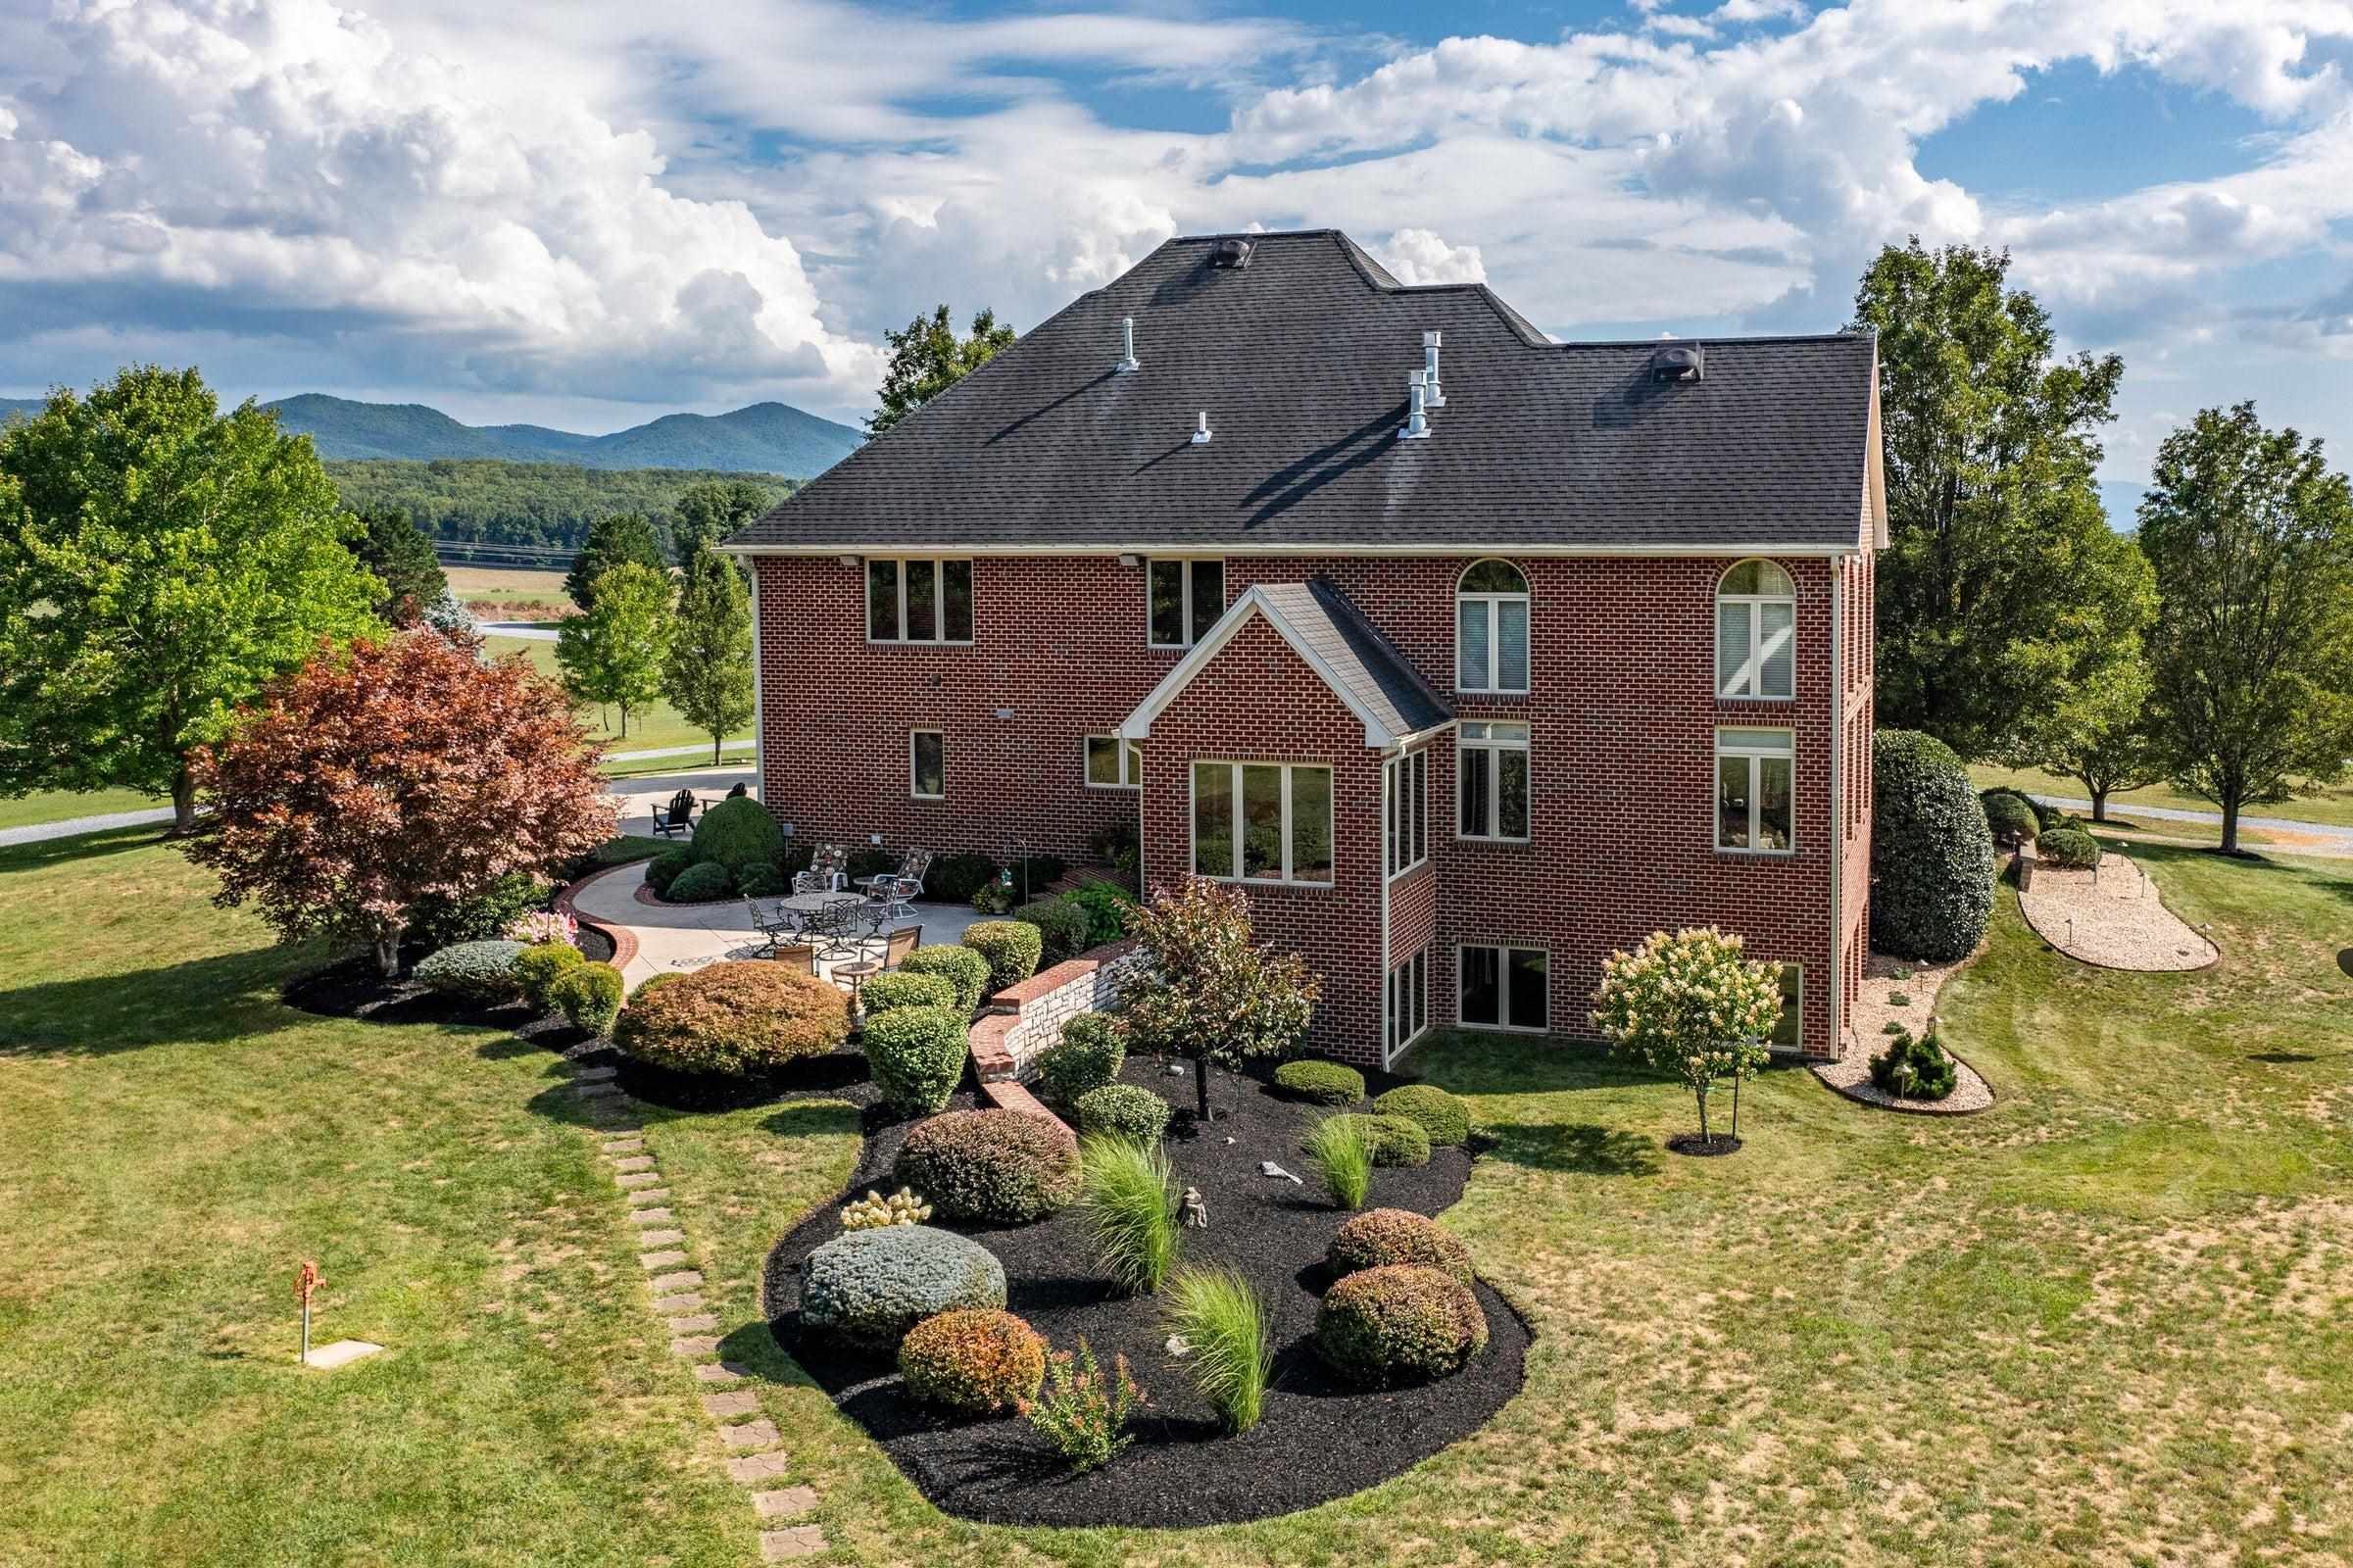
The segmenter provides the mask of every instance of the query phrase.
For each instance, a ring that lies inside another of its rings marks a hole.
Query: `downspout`
[[[1379,951],[1377,964],[1377,980],[1382,1029],[1380,1049],[1383,1068],[1387,1071],[1393,1064],[1392,1039],[1395,1032],[1391,1015],[1392,999],[1388,989],[1391,922],[1391,880],[1387,859],[1394,804],[1392,800],[1393,776],[1387,759],[1379,763],[1382,783],[1377,830],[1376,863],[1380,884]]]
[[[1842,924],[1842,885],[1846,863],[1849,815],[1844,798],[1844,720],[1849,692],[1843,662],[1844,646],[1845,557],[1836,557],[1830,563],[1832,704],[1830,733],[1830,802],[1832,820],[1829,910],[1830,914],[1832,962],[1829,1002],[1831,1058],[1836,1059],[1843,1054],[1844,935]]]
[[[755,706],[755,773],[760,799],[765,806],[764,726],[764,709],[761,674],[765,657],[760,604],[761,574],[758,559],[752,559],[751,564],[749,607],[754,640]]]

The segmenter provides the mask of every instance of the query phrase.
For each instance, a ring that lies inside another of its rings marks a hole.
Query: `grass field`
[[[1691,1122],[1688,1097],[1576,1049],[1465,1036],[1416,1051],[1414,1065],[1470,1098],[1500,1140],[1446,1221],[1539,1327],[1526,1389],[1487,1430],[1374,1492],[1286,1519],[1178,1534],[986,1530],[940,1517],[766,1339],[753,1293],[765,1248],[850,1170],[857,1118],[832,1102],[693,1116],[646,1110],[647,1137],[707,1273],[728,1358],[746,1362],[841,1562],[949,1564],[1325,1565],[2338,1562],[2353,1548],[2353,988],[2334,956],[2353,942],[2353,881],[2341,861],[2244,860],[2148,847],[2136,852],[2185,919],[2210,926],[2226,956],[2207,972],[2149,977],[2084,969],[2031,937],[2005,889],[1988,952],[1945,993],[1948,1036],[2001,1096],[1989,1114],[1950,1123],[1867,1111],[1787,1068],[1752,1089],[1736,1158],[1678,1160],[1659,1142]],[[0,1563],[753,1563],[754,1522],[649,1308],[618,1193],[599,1171],[551,1059],[492,1031],[325,1022],[283,1008],[273,987],[316,955],[272,949],[254,920],[209,907],[206,881],[170,851],[116,835],[0,852]],[[323,1335],[375,1339],[391,1353],[327,1376],[292,1368],[292,1268],[320,1259]]]
[[[695,744],[710,745],[710,734],[690,727],[665,702],[659,699],[648,709],[631,713],[627,735],[620,733],[618,710],[588,706],[580,711],[593,736],[603,740],[612,750],[630,751]],[[544,672],[557,677],[556,644],[544,640],[488,636],[484,640],[486,652],[495,658],[519,652]],[[750,738],[748,726],[735,738]]]
[[[2353,826],[2353,786],[2320,786],[2290,801],[2246,807],[2243,814],[2337,826]],[[1980,790],[2006,785],[2039,796],[2073,799],[2087,799],[2081,782],[2035,769],[2011,769],[1989,764],[1977,764],[1970,767],[1971,777]],[[2220,814],[2214,803],[2161,785],[2112,795],[2109,804],[2111,812],[2129,815],[2134,805]],[[2169,831],[2171,827],[2159,827],[2152,821],[2152,831]]]
[[[453,592],[460,601],[481,599],[505,602],[531,602],[550,609],[568,608],[571,604],[564,588],[564,573],[557,571],[472,565],[447,565],[443,570]]]
[[[168,807],[171,803],[167,797],[149,797],[137,791],[116,789],[84,792],[47,791],[15,798],[0,798],[0,829],[35,825],[74,818]]]

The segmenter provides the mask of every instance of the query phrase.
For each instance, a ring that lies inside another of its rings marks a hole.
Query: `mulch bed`
[[[1094,1250],[1070,1213],[1013,1230],[955,1225],[999,1257],[1008,1276],[1008,1304],[1059,1349],[1086,1338],[1104,1363],[1123,1353],[1152,1403],[1130,1427],[1135,1444],[1103,1468],[1073,1477],[1053,1447],[1018,1417],[952,1419],[907,1398],[891,1364],[849,1357],[815,1341],[803,1345],[797,1313],[802,1263],[815,1247],[839,1235],[838,1206],[868,1189],[893,1190],[889,1175],[908,1123],[870,1124],[856,1180],[776,1245],[763,1280],[773,1335],[937,1507],[960,1517],[1000,1524],[1194,1526],[1281,1515],[1353,1494],[1393,1477],[1483,1427],[1522,1387],[1530,1329],[1484,1282],[1475,1287],[1492,1330],[1489,1351],[1457,1375],[1419,1387],[1363,1392],[1334,1380],[1312,1353],[1327,1244],[1344,1218],[1313,1183],[1299,1146],[1307,1108],[1279,1099],[1254,1080],[1219,1072],[1212,1081],[1218,1119],[1195,1137],[1167,1141],[1178,1182],[1201,1190],[1210,1228],[1187,1233],[1187,1259],[1239,1267],[1270,1297],[1274,1309],[1275,1374],[1260,1426],[1238,1439],[1224,1435],[1181,1360],[1168,1354],[1158,1300],[1116,1297],[1093,1268]],[[1472,1163],[1461,1149],[1440,1149],[1425,1168],[1376,1170],[1370,1203],[1437,1214],[1461,1197]],[[1162,1063],[1134,1059],[1121,1076],[1184,1104],[1193,1098],[1192,1076],[1168,1076]],[[1305,1178],[1305,1186],[1259,1174],[1268,1158]]]
[[[714,1073],[691,1074],[650,1064],[615,1052],[613,1059],[617,1071],[615,1082],[633,1099],[673,1110],[710,1111],[743,1108],[816,1094],[829,1095],[862,1106],[874,1103],[875,1096],[864,1056],[855,1052],[835,1053],[793,1061],[774,1073],[742,1077]]]
[[[610,963],[613,961],[615,946],[611,934],[602,928],[582,922],[575,931],[574,944],[588,961]]]
[[[517,1028],[532,1021],[527,1008],[518,1002],[491,1007],[429,990],[405,977],[388,980],[380,974],[372,955],[362,953],[288,980],[280,995],[289,1005],[317,1015],[382,1023],[450,1023]],[[424,956],[424,950],[403,951],[404,971]]]

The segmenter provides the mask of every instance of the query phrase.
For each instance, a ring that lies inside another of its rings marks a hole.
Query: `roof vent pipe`
[[[1134,322],[1132,317],[1123,317],[1121,324],[1121,356],[1114,368],[1119,373],[1129,373],[1141,369],[1141,363],[1134,353]]]
[[[1426,385],[1425,406],[1432,410],[1444,408],[1446,403],[1441,388],[1439,364],[1442,332],[1430,329],[1422,334],[1425,357],[1424,378]]]
[[[1398,429],[1397,435],[1400,440],[1426,439],[1432,434],[1426,415],[1426,387],[1424,370],[1417,369],[1408,372],[1409,415],[1407,422]]]
[[[1209,443],[1212,439],[1212,433],[1209,427],[1205,410],[1199,413],[1197,427],[1190,437],[1191,444],[1201,445]]]

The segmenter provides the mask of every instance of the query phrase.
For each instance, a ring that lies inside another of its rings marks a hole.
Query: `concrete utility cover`
[[[332,1369],[379,1352],[385,1348],[378,1345],[355,1340],[344,1340],[312,1349],[307,1365],[315,1368]]]

